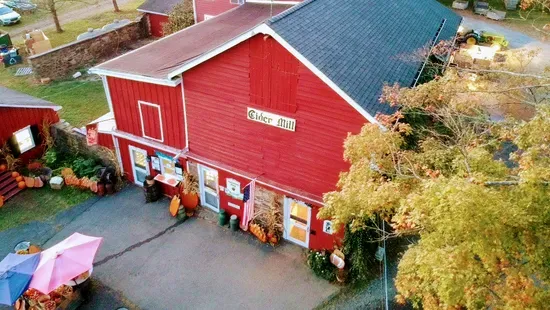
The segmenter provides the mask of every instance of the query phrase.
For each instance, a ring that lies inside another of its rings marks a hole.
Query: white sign
[[[296,124],[296,120],[282,116],[248,107],[247,112],[247,118],[250,120],[262,123],[290,131],[295,131]]]
[[[332,223],[333,222],[329,220],[325,220],[323,223],[323,232],[327,233],[328,234],[333,234]]]

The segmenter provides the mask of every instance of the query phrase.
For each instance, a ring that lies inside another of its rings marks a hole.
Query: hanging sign
[[[86,135],[87,145],[90,146],[97,145],[98,143],[98,127],[97,123],[95,124],[91,124],[86,126]]]
[[[263,111],[248,107],[247,110],[247,119],[258,122],[290,131],[295,131],[296,124],[296,120],[291,118],[286,117]]]

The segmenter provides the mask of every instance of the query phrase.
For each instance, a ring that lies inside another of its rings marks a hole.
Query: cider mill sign
[[[247,119],[250,120],[262,123],[279,128],[290,131],[295,131],[296,124],[296,120],[291,118],[286,117],[263,111],[248,107],[247,110]]]

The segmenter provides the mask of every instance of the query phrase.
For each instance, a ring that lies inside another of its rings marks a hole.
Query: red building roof
[[[271,17],[289,9],[293,5],[276,5],[246,3],[215,18],[200,23],[122,56],[106,62],[94,68],[94,72],[100,74],[105,73],[105,71],[149,77],[155,79],[166,80],[169,73],[184,65],[197,57],[213,50],[256,27]]]
[[[59,111],[62,107],[45,100],[27,95],[10,89],[2,86],[0,86],[0,108],[42,108],[51,109],[55,111]]]

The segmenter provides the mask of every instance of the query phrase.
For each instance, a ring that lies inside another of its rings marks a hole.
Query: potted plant
[[[192,174],[185,172],[183,181],[180,186],[182,197],[182,203],[185,208],[193,210],[198,206],[199,200],[199,185],[197,179]]]

